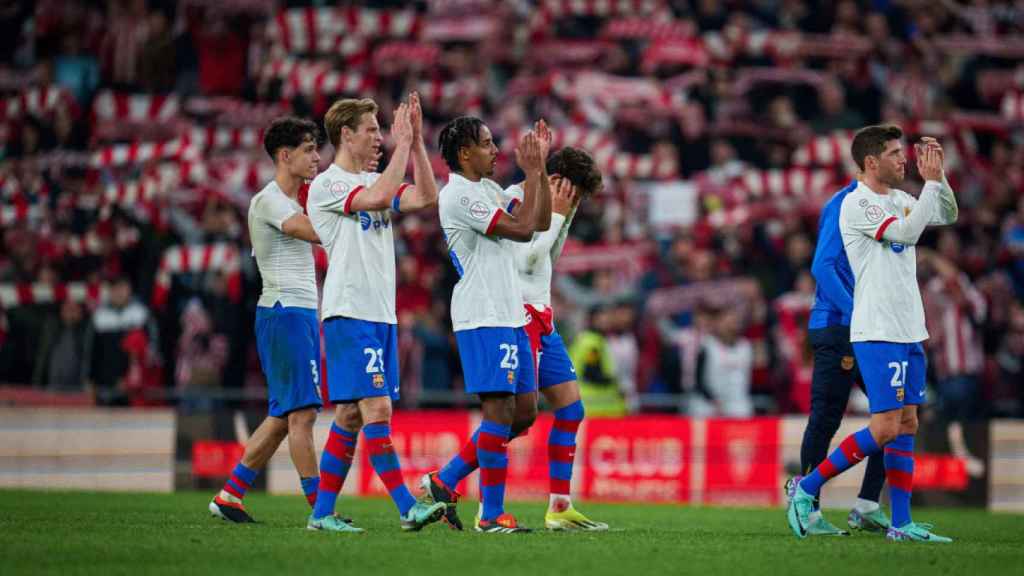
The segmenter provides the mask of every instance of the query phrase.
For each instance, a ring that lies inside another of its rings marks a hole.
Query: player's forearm
[[[413,146],[412,157],[414,168],[414,183],[415,187],[408,200],[404,194],[401,203],[401,211],[412,211],[436,205],[438,197],[438,189],[430,161],[424,144],[421,140]]]
[[[527,174],[526,180],[522,183],[523,193],[523,198],[522,202],[514,216],[516,229],[527,234],[527,239],[532,238],[532,234],[536,231],[536,223],[539,182],[536,175]]]
[[[379,178],[368,188],[353,199],[351,211],[355,212],[366,210],[384,210],[389,208],[399,188],[403,184],[410,154],[410,142],[398,144],[388,165]]]
[[[280,230],[287,235],[309,242],[319,244],[320,240],[309,218],[303,214],[297,213],[283,222]]]
[[[536,208],[538,212],[536,219],[536,231],[546,231],[550,229],[552,220],[551,197],[551,193],[549,179],[546,167],[542,162],[540,171],[538,175],[539,180],[538,195]]]
[[[948,182],[947,178],[943,175],[941,186],[938,197],[939,208],[937,217],[934,223],[941,225],[948,225],[956,222],[958,218],[958,206],[954,192]]]
[[[559,233],[550,251],[551,262],[553,266],[562,252],[570,227],[578,206],[574,206],[567,216],[564,217],[564,221],[559,227]],[[552,215],[553,220],[552,227],[555,227],[554,220],[555,214]]]
[[[903,220],[895,219],[884,229],[883,238],[891,242],[913,245],[917,242],[934,215],[938,204],[938,196],[941,185],[938,181],[927,181],[919,198],[908,216]]]
[[[549,228],[543,231],[538,231],[534,236],[531,248],[531,251],[539,255],[548,255],[561,234],[562,228],[565,221],[565,217],[559,214],[551,214],[551,220]]]

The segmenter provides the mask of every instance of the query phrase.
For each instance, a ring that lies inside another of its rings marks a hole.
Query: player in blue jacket
[[[811,392],[811,410],[801,447],[801,474],[807,474],[826,458],[830,444],[841,423],[854,381],[860,379],[850,340],[850,324],[853,305],[854,275],[845,252],[839,227],[840,208],[846,195],[856,188],[857,181],[853,180],[826,203],[820,215],[818,240],[811,271],[817,282],[814,305],[809,318],[808,338],[813,350],[814,364]],[[857,502],[847,518],[850,528],[884,533],[891,523],[878,503],[885,476],[883,457],[881,453],[869,457]],[[809,535],[844,535],[849,534],[825,520],[817,506],[807,530]],[[787,484],[789,492],[795,483]]]

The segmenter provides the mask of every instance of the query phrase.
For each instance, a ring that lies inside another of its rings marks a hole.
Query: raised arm
[[[387,167],[378,179],[368,188],[358,188],[349,193],[349,197],[345,204],[344,211],[349,214],[362,211],[378,211],[390,208],[395,197],[403,182],[409,159],[413,136],[408,103],[401,103],[395,113],[391,133],[396,147]]]
[[[537,209],[539,180],[543,167],[543,161],[540,156],[540,146],[536,135],[531,131],[524,135],[516,149],[516,161],[526,174],[526,181],[523,186],[524,192],[524,198],[521,206],[512,214],[501,211],[487,233],[519,242],[530,241],[537,228],[537,218],[539,214]],[[548,202],[550,207],[550,198],[546,198]]]
[[[411,151],[414,168],[414,187],[407,188],[396,202],[396,211],[403,212],[413,211],[436,205],[438,197],[438,188],[424,141],[422,131],[422,111],[418,93],[412,92],[409,98],[410,123],[412,128],[413,140],[411,147]]]
[[[553,136],[545,121],[541,119],[534,124],[534,131],[537,136],[540,156],[540,167],[538,195],[536,206],[537,214],[537,231],[547,231],[551,227],[552,215],[551,192],[546,165],[552,142]]]
[[[938,197],[942,187],[942,166],[939,152],[932,147],[926,147],[918,157],[918,168],[921,175],[927,180],[918,200],[911,210],[909,215],[903,220],[893,216],[888,216],[883,222],[876,233],[876,239],[883,239],[893,242],[909,245],[916,244],[927,225],[931,222],[937,210],[939,203]]]

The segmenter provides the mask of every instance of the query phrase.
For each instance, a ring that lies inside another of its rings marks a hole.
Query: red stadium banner
[[[595,418],[586,421],[584,439],[576,455],[577,469],[582,467],[583,485],[578,494],[584,498],[603,500],[655,502],[687,502],[690,496],[691,424],[689,420],[668,416],[651,416],[616,419]]]
[[[914,457],[914,490],[937,490],[962,491],[966,489],[969,480],[964,460],[948,454],[939,454],[917,453]]]
[[[748,420],[712,419],[706,420],[704,503],[713,504],[774,505],[779,503],[781,491],[779,483],[781,465],[779,451],[779,420],[775,418],[758,418]]]
[[[399,457],[406,485],[416,494],[419,479],[424,473],[441,468],[462,446],[470,436],[470,416],[468,412],[454,411],[397,411],[392,415],[391,436],[395,450]],[[387,495],[386,489],[372,467],[364,438],[360,438],[357,447],[360,466],[359,493],[363,495]]]
[[[226,477],[230,476],[235,465],[243,457],[244,447],[241,443],[235,442],[207,440],[193,442],[192,449],[192,476],[197,477]]]

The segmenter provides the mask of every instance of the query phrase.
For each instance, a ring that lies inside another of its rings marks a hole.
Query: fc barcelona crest
[[[898,401],[903,402],[905,396],[905,392],[904,388],[901,387],[896,390],[896,396]]]
[[[513,370],[509,370],[507,375],[507,379],[509,384],[514,384],[515,380],[515,373]]]
[[[380,389],[384,387],[385,383],[385,379],[383,374],[377,373],[373,375],[372,382],[374,387]]]

